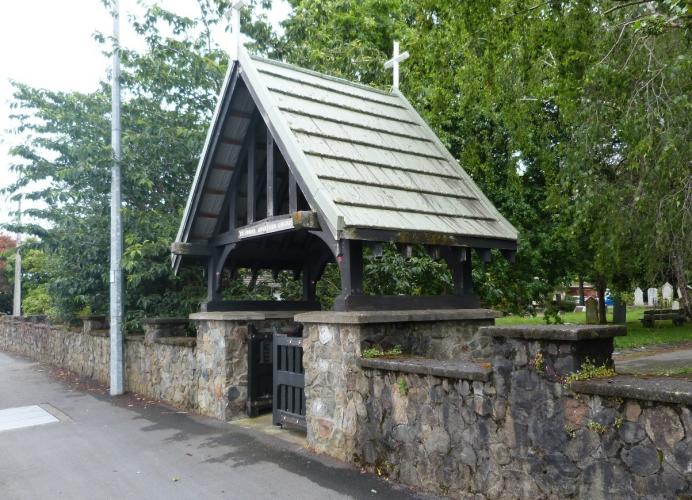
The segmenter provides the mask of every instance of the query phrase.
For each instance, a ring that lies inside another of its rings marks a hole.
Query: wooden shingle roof
[[[517,231],[495,208],[399,91],[387,92],[282,63],[250,56],[242,49],[237,63],[229,70],[190,195],[177,240],[184,242],[205,240],[211,237],[214,227],[211,216],[222,211],[223,197],[241,151],[242,138],[248,127],[250,110],[257,106],[313,210],[318,212],[336,239],[343,238],[358,239],[357,231],[370,229],[409,234],[424,234],[444,237],[482,239],[487,247],[516,249]],[[235,71],[245,86],[230,85]],[[215,134],[222,136],[224,141],[213,141]]]

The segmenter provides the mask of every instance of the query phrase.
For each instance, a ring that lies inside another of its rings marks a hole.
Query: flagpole
[[[112,0],[113,32],[112,77],[112,130],[111,141],[113,156],[111,188],[111,221],[110,236],[111,242],[110,259],[110,392],[112,396],[124,394],[123,351],[123,335],[122,328],[123,306],[122,273],[122,248],[123,244],[121,210],[121,107],[120,84],[119,0]]]

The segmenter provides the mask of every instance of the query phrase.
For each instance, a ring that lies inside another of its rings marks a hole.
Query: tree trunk
[[[692,320],[692,298],[687,287],[687,279],[682,257],[679,255],[673,255],[673,270],[680,293],[679,299],[681,307],[685,312],[689,320]]]
[[[605,280],[601,278],[596,280],[596,284],[598,300],[599,324],[607,324],[607,308],[605,302],[605,296],[607,284]]]
[[[581,306],[585,306],[584,282],[583,277],[579,277],[579,305]]]

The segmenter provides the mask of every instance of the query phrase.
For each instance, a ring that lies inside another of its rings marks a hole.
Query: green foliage
[[[169,258],[169,246],[176,231],[227,62],[224,52],[210,46],[204,27],[215,21],[215,17],[198,21],[175,15],[153,6],[143,18],[133,20],[133,28],[147,43],[146,51],[122,50],[122,68],[123,106],[122,110],[124,255],[123,264],[126,275],[126,309],[129,322],[135,326],[142,316],[183,315],[196,309],[204,293],[201,269],[184,269],[174,277]],[[17,160],[13,167],[19,179],[9,190],[32,189],[26,197],[43,200],[45,208],[29,210],[28,214],[46,224],[24,228],[41,237],[40,245],[47,263],[39,296],[27,295],[31,309],[54,308],[57,317],[69,319],[86,307],[97,313],[105,313],[108,301],[110,147],[110,87],[105,80],[94,93],[59,92],[37,89],[15,82],[14,117],[19,124],[15,130],[25,141],[11,152]],[[50,303],[40,297],[45,294],[50,295]]]
[[[541,302],[558,286],[580,275],[613,290],[626,290],[635,280],[651,279],[666,271],[682,284],[691,281],[689,259],[692,246],[690,192],[688,132],[690,64],[687,9],[682,0],[640,3],[596,2],[591,1],[531,3],[523,0],[494,0],[483,2],[388,0],[290,0],[293,11],[284,24],[285,36],[266,41],[274,47],[273,56],[304,66],[387,88],[391,77],[381,64],[390,57],[392,40],[399,40],[412,57],[402,66],[402,90],[501,212],[518,228],[521,236],[515,265],[496,259],[484,270],[475,270],[477,289],[487,304],[514,312],[531,310],[532,301]],[[382,270],[370,269],[377,288],[396,289],[401,280],[389,274],[398,269],[383,263]]]
[[[445,263],[436,261],[430,258],[422,247],[414,247],[413,257],[407,259],[399,252],[394,244],[388,244],[383,246],[383,255],[377,259],[366,249],[365,254],[364,279],[365,292],[369,294],[384,295],[434,295],[451,292],[453,288],[451,276]]]
[[[613,423],[615,429],[618,430],[621,428],[624,422],[622,416],[617,416],[614,421],[614,425]]]
[[[576,381],[581,381],[596,378],[608,378],[616,376],[617,374],[614,369],[605,365],[597,366],[591,360],[587,359],[581,366],[580,370],[571,374],[566,377],[565,382],[568,385]]]
[[[516,263],[509,264],[497,255],[488,266],[474,265],[475,288],[487,305],[514,312],[533,312],[533,303],[545,303],[553,290],[579,275],[619,294],[635,282],[665,277],[683,289],[682,304],[692,316],[692,305],[684,285],[692,279],[692,182],[689,174],[690,50],[688,6],[680,0],[648,2],[490,0],[485,2],[390,0],[288,0],[293,9],[278,36],[264,18],[243,10],[243,29],[252,38],[251,49],[273,57],[388,89],[392,76],[382,67],[396,38],[412,56],[402,67],[402,90],[492,202],[521,232]],[[168,247],[176,231],[227,62],[225,52],[211,44],[210,30],[230,3],[226,0],[200,0],[201,17],[190,20],[154,6],[132,25],[147,45],[144,51],[123,50],[123,171],[127,316],[131,326],[147,315],[180,315],[196,309],[205,292],[201,269],[184,269],[175,277],[170,269]],[[30,306],[67,320],[85,309],[105,313],[108,296],[108,239],[110,163],[110,85],[105,79],[93,93],[57,92],[15,83],[14,114],[22,143],[13,150],[18,178],[9,192],[28,191],[28,198],[42,200],[44,208],[27,211],[41,223],[24,229],[39,237],[45,263],[26,288]],[[379,294],[437,294],[452,291],[449,270],[418,247],[408,262],[389,245],[379,260],[366,255],[364,291]],[[245,272],[229,282],[228,297],[268,298],[278,290],[267,279],[249,289]],[[316,290],[324,308],[330,308],[339,288],[338,268],[330,264]],[[281,298],[297,297],[301,286],[286,275],[277,276]]]
[[[397,385],[399,392],[400,396],[406,396],[408,393],[409,387],[407,382],[405,378],[401,377],[397,380]]]
[[[539,351],[529,362],[529,367],[539,373],[545,373],[545,360],[543,354]]]
[[[363,358],[391,357],[401,356],[403,352],[402,347],[398,345],[386,350],[377,346],[372,346],[363,350],[362,355]]]
[[[592,420],[588,420],[586,423],[586,427],[590,430],[599,434],[604,434],[607,432],[608,428],[602,424]]]

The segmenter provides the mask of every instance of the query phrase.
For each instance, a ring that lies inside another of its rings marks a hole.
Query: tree
[[[227,62],[225,52],[211,46],[200,21],[178,16],[153,6],[143,18],[134,21],[134,29],[146,40],[147,48],[142,54],[128,49],[122,50],[123,124],[123,205],[125,248],[123,263],[126,273],[126,307],[130,321],[145,315],[183,314],[195,309],[203,295],[201,273],[183,270],[177,278],[170,269],[169,246],[176,231]],[[29,210],[27,214],[48,224],[25,228],[40,237],[49,270],[46,285],[52,308],[60,319],[69,319],[84,312],[105,313],[108,301],[109,189],[111,154],[109,144],[110,85],[104,81],[95,92],[88,94],[37,89],[15,82],[15,118],[19,123],[16,132],[26,139],[11,152],[18,160],[14,167],[20,179],[8,189],[15,192],[28,186],[42,186],[27,193],[26,198],[44,200],[46,208]]]
[[[13,298],[13,286],[14,282],[13,269],[7,262],[14,257],[16,244],[16,239],[6,234],[0,234],[0,313],[10,314],[12,312]]]

